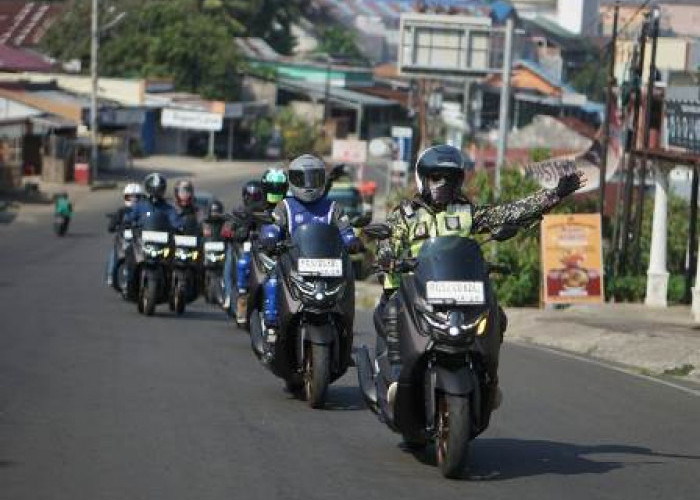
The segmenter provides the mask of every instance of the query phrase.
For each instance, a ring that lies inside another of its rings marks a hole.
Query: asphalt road
[[[700,499],[700,397],[592,364],[529,348],[506,345],[502,358],[503,406],[493,418],[491,429],[474,442],[471,481],[444,481],[432,463],[401,450],[398,437],[382,425],[362,405],[353,370],[330,389],[328,410],[314,411],[282,392],[282,385],[252,357],[247,336],[235,329],[222,313],[199,302],[180,319],[161,306],[156,317],[145,318],[101,283],[105,252],[111,243],[102,213],[115,202],[116,193],[100,193],[81,203],[67,238],[54,238],[47,214],[0,227],[0,496],[3,500],[196,499],[341,499],[439,498]],[[368,313],[358,312],[358,342],[371,341]],[[210,182],[204,186],[218,193],[238,192],[238,182]]]

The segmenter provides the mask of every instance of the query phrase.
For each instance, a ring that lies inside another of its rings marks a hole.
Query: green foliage
[[[647,279],[646,275],[626,275],[612,278],[606,282],[606,297],[617,302],[643,302],[646,295],[646,287]],[[685,293],[685,275],[673,274],[669,276],[668,291],[668,302],[672,304],[679,304],[683,302]]]
[[[575,90],[586,95],[589,99],[599,102],[604,102],[606,97],[606,90],[608,58],[602,61],[598,59],[594,58],[586,63],[573,77],[570,82]]]
[[[535,305],[539,302],[540,292],[540,258],[539,231],[535,229],[521,231],[519,235],[509,241],[489,244],[489,248],[485,248],[486,258],[511,269],[511,274],[494,276],[494,283],[500,302],[506,306],[524,306]],[[501,203],[518,200],[537,191],[539,187],[534,181],[523,177],[517,169],[503,169],[501,180]],[[492,182],[487,173],[483,170],[476,173],[470,184],[470,198],[476,205],[493,205],[494,197]]]
[[[290,159],[305,153],[315,153],[318,134],[316,127],[312,126],[305,120],[296,115],[291,108],[285,108],[278,113],[274,121],[280,128],[283,140],[284,157]]]
[[[319,43],[317,51],[335,56],[342,56],[353,61],[364,62],[364,58],[357,45],[355,36],[355,32],[343,28],[338,26],[332,26],[330,27],[321,27],[319,35]]]
[[[201,93],[205,98],[231,100],[237,98],[239,76],[245,66],[237,53],[232,37],[237,36],[261,37],[283,54],[290,54],[296,42],[290,32],[292,23],[298,19],[306,3],[302,0],[100,0],[100,26],[111,23],[117,13],[126,13],[126,17],[101,36],[99,73],[104,76],[131,77],[172,77],[177,89]],[[89,68],[91,0],[72,0],[62,17],[53,24],[42,41],[43,48],[52,56],[59,60],[80,59],[86,72]]]
[[[230,38],[236,31],[226,18],[212,15],[197,2],[192,0],[171,0],[166,2],[151,0],[139,2],[128,0],[119,4],[119,9],[126,13],[124,20],[113,27],[103,38],[100,49],[100,74],[106,76],[131,77],[172,77],[177,89],[200,93],[204,98],[221,99],[236,99],[238,91],[237,75],[243,65]],[[52,26],[44,40],[44,45],[51,55],[60,59],[79,58],[86,62],[89,55],[90,0],[75,0],[73,7],[68,9],[65,16]]]
[[[551,150],[548,148],[540,147],[536,147],[531,150],[529,154],[531,162],[538,162],[547,160],[551,158]]]

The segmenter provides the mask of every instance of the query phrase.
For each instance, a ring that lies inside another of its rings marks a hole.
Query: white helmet
[[[132,207],[137,201],[145,196],[144,191],[142,187],[139,183],[130,183],[125,186],[123,193],[125,206]]]
[[[325,191],[326,177],[325,165],[321,159],[309,154],[305,154],[291,161],[288,171],[289,186],[293,196],[303,202],[309,203],[317,200],[322,197]]]

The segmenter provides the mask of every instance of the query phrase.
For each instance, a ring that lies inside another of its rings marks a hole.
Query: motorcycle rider
[[[541,216],[585,184],[585,178],[578,172],[563,176],[556,188],[543,190],[517,201],[493,206],[475,206],[461,192],[467,163],[461,152],[457,148],[447,145],[437,145],[426,149],[418,157],[415,171],[417,192],[413,199],[402,201],[387,217],[387,223],[394,229],[391,239],[380,243],[377,260],[384,266],[390,267],[396,257],[416,257],[424,241],[429,238],[444,235],[454,235],[468,237],[473,234],[491,232],[503,225],[514,225],[525,227],[540,220]],[[400,338],[398,328],[399,296],[396,292],[400,282],[400,275],[389,272],[384,278],[384,291],[375,312],[377,336],[377,358],[386,357],[392,368],[388,375],[387,400],[393,405],[402,362],[399,344]],[[501,392],[498,386],[498,354],[495,358],[486,360],[489,383],[487,396],[494,410],[500,405]],[[501,310],[503,330],[505,330],[505,315]]]
[[[267,248],[292,235],[298,226],[309,223],[317,223],[332,224],[339,227],[344,242],[350,253],[362,249],[362,243],[356,235],[341,207],[327,197],[328,187],[326,171],[326,167],[323,161],[317,157],[309,154],[304,154],[293,160],[288,167],[289,184],[292,196],[284,198],[277,206],[272,214],[276,223],[263,226],[261,239]]]
[[[219,199],[214,199],[209,206],[207,210],[207,215],[203,222],[203,232],[205,237],[217,238],[221,236],[223,227],[225,222],[224,209],[223,203]]]
[[[282,201],[286,195],[289,187],[287,176],[281,168],[277,167],[268,168],[263,174],[259,182],[251,181],[244,187],[243,194],[244,204],[243,211],[247,214],[246,221],[231,225],[232,237],[240,242],[250,240],[250,234],[255,228],[256,223],[253,216],[255,212],[271,215],[278,203]],[[232,284],[231,276],[232,252],[227,255],[228,272],[225,268],[226,277],[228,281],[227,290],[227,303],[230,307],[230,295]],[[241,318],[245,316],[246,297],[240,296],[236,305],[237,317]],[[247,265],[248,269],[244,275],[248,275],[250,263],[248,260]],[[258,187],[260,196],[258,200]]]
[[[194,202],[194,188],[193,183],[189,180],[181,180],[176,182],[173,192],[177,211],[181,221],[182,227],[187,233],[199,233],[199,226],[198,209]]]
[[[109,216],[108,232],[113,233],[121,228],[127,213],[131,212],[134,206],[140,202],[146,196],[142,187],[139,183],[132,182],[127,184],[123,191],[124,205]],[[107,270],[106,272],[107,276],[106,281],[108,286],[112,285],[116,265],[117,251],[113,245],[108,256]]]
[[[157,211],[163,212],[168,218],[173,230],[179,230],[182,226],[182,221],[173,206],[165,200],[164,196],[167,188],[167,181],[160,173],[151,173],[146,176],[143,183],[146,197],[132,207],[132,210],[125,214],[123,222],[139,225],[142,221],[150,212]]]

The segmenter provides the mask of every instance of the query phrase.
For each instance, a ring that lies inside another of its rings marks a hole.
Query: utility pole
[[[500,200],[501,184],[501,169],[504,165],[507,146],[508,122],[511,88],[511,80],[513,49],[514,21],[512,16],[507,19],[505,31],[505,41],[501,91],[500,98],[499,121],[499,133],[494,188],[495,201]]]
[[[331,67],[331,59],[328,55],[326,61],[327,63],[326,68],[325,87],[324,98],[323,121],[322,127],[325,136],[325,129],[326,123],[330,115],[330,104],[329,100],[330,96],[330,89]]]
[[[690,219],[688,245],[688,265],[686,271],[686,277],[684,299],[684,303],[690,304],[692,301],[692,292],[693,278],[697,271],[697,233],[696,228],[698,213],[698,191],[699,185],[698,166],[693,166],[690,209]]]
[[[650,58],[649,73],[647,83],[646,101],[643,143],[644,150],[648,151],[650,144],[650,131],[651,123],[654,88],[656,77],[656,59],[659,25],[660,11],[658,6],[654,6],[651,12],[651,32],[652,44]],[[641,235],[644,209],[645,187],[646,174],[648,159],[646,152],[641,159],[641,166],[640,183],[638,189],[639,206],[636,218],[636,235],[634,251],[633,255],[635,260],[635,271],[638,272],[641,259]]]
[[[91,25],[91,84],[90,117],[91,162],[91,183],[96,182],[98,173],[98,147],[97,143],[98,133],[97,129],[98,125],[97,114],[98,74],[98,55],[99,41],[98,18],[98,0],[92,0]]]
[[[605,202],[606,192],[606,181],[607,163],[610,129],[611,113],[614,108],[613,103],[614,96],[613,91],[615,83],[615,68],[616,46],[618,24],[619,12],[619,1],[616,1],[614,9],[614,13],[613,30],[610,51],[609,73],[608,77],[606,99],[606,109],[605,120],[603,126],[603,131],[602,146],[603,152],[601,160],[600,173],[600,195],[599,210],[601,217],[601,221],[604,221]]]
[[[629,229],[631,214],[632,195],[634,180],[634,169],[636,160],[634,150],[637,144],[637,140],[641,99],[641,79],[643,74],[648,23],[644,22],[642,26],[638,42],[640,47],[634,77],[633,75],[634,94],[634,109],[632,129],[632,135],[629,146],[629,152],[626,164],[627,172],[625,183],[625,187],[623,209],[622,226],[620,230],[621,248],[618,258],[617,268],[617,274],[624,274],[626,270],[629,241]]]

